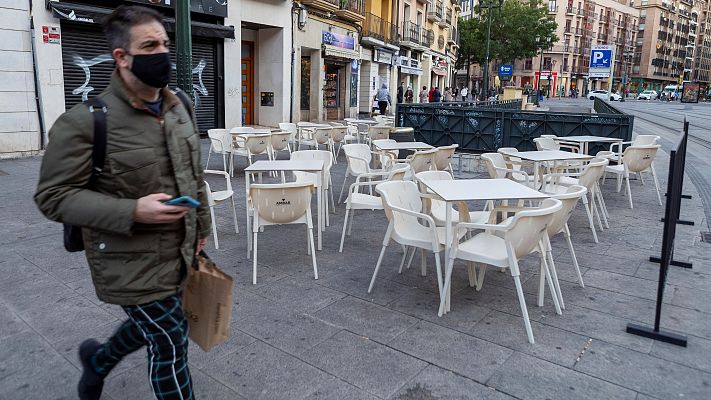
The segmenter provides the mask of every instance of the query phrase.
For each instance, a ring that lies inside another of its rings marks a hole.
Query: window
[[[549,0],[548,3],[548,10],[551,12],[556,12],[557,10],[557,4],[556,0]]]
[[[531,58],[529,58],[525,60],[524,67],[525,70],[531,70],[532,68],[532,63],[533,63]]]

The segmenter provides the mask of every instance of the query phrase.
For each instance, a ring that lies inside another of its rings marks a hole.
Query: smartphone
[[[164,204],[174,206],[179,206],[191,208],[196,208],[201,205],[201,203],[189,196],[182,196],[180,197],[174,198],[163,202]]]

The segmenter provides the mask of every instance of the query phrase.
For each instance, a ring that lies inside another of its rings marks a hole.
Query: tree
[[[499,59],[503,62],[512,62],[517,59],[529,58],[533,57],[538,53],[541,43],[554,43],[558,41],[555,31],[558,25],[554,20],[547,18],[548,10],[541,0],[504,0],[501,11],[493,10],[492,17],[490,51],[489,60]],[[460,36],[460,51],[457,64],[460,68],[474,63],[483,64],[485,59],[486,35],[486,27],[488,15],[488,10],[476,7],[474,11],[479,17],[459,22]]]

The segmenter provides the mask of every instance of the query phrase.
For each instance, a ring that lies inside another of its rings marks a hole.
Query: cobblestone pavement
[[[602,186],[611,216],[610,229],[600,233],[600,244],[594,244],[580,204],[569,221],[586,288],[579,287],[564,242],[557,237],[552,244],[566,304],[563,316],[556,315],[549,300],[543,308],[536,307],[538,277],[535,256],[522,261],[522,278],[537,344],[528,345],[510,275],[491,270],[480,293],[469,287],[465,268],[455,268],[451,313],[437,318],[438,296],[433,256],[429,255],[427,277],[421,277],[419,265],[398,274],[400,246],[390,246],[372,295],[366,292],[386,226],[383,212],[359,212],[342,254],[338,250],[344,207],[339,204],[325,235],[323,251],[317,253],[320,279],[314,281],[301,227],[268,227],[260,237],[259,282],[253,287],[244,234],[231,232],[231,216],[226,206],[216,209],[221,248],[208,252],[236,281],[231,339],[207,354],[192,344],[189,358],[199,399],[628,399],[633,400],[710,399],[711,391],[711,245],[700,241],[699,226],[706,226],[703,209],[695,188],[689,182],[685,191],[694,197],[683,201],[682,217],[697,222],[696,227],[678,226],[676,259],[694,262],[693,270],[671,268],[663,313],[663,326],[689,335],[689,348],[680,348],[624,333],[627,322],[652,323],[659,267],[646,259],[660,251],[662,206],[657,205],[653,186],[648,179],[646,185],[632,181],[635,209],[630,211],[623,193],[615,193],[613,181]],[[67,254],[61,246],[61,226],[43,219],[32,202],[40,158],[0,161],[0,322],[0,399],[74,399],[80,371],[76,353],[78,344],[87,337],[106,338],[125,316],[118,307],[101,303],[95,296],[83,254]],[[150,399],[145,353],[141,350],[125,359],[111,374],[105,389],[105,399]],[[242,172],[235,176],[240,230],[246,232]],[[667,169],[666,154],[655,163],[664,187]],[[334,188],[339,190],[346,164],[334,166]],[[482,175],[478,169],[460,176]],[[238,159],[239,172],[246,162]]]

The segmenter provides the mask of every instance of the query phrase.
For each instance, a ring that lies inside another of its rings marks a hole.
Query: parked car
[[[595,97],[599,98],[603,100],[607,100],[608,96],[608,91],[604,90],[595,90],[588,93],[588,98],[593,101]],[[610,101],[618,101],[622,98],[621,97],[620,95],[616,93],[612,93],[610,96]]]
[[[645,90],[637,96],[637,100],[654,100],[657,98],[658,94],[656,91],[652,90]]]

